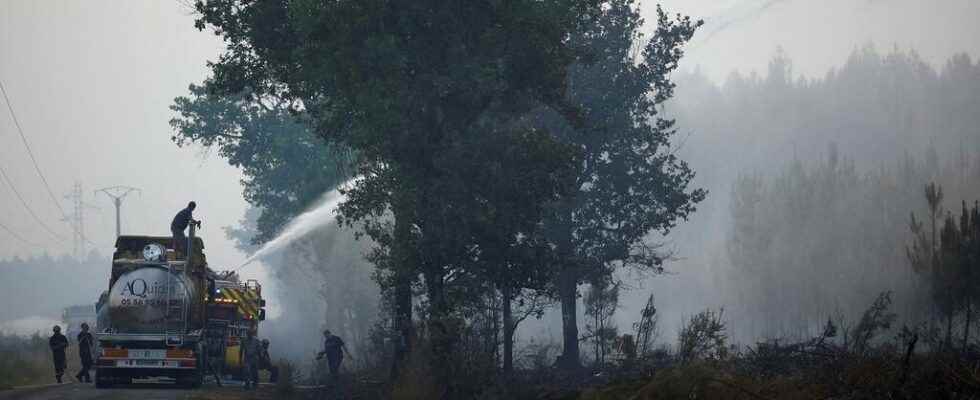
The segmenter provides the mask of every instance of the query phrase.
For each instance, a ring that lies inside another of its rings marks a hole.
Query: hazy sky
[[[92,193],[99,187],[126,185],[142,188],[142,196],[131,195],[123,205],[123,232],[168,235],[170,218],[190,200],[197,200],[210,262],[215,265],[231,265],[242,259],[226,239],[219,227],[236,223],[246,205],[241,196],[240,173],[216,156],[203,157],[200,150],[179,149],[170,141],[169,106],[175,96],[186,94],[188,83],[201,81],[207,72],[205,61],[218,55],[220,44],[212,35],[194,30],[189,14],[176,1],[62,1],[0,0],[0,75],[43,172],[58,196],[68,192],[75,181],[82,183],[87,201],[101,209],[86,211],[86,233],[104,255],[111,251],[114,237],[114,209],[108,197]],[[36,225],[5,184],[0,185],[0,222],[21,231],[22,235],[54,254],[71,250],[70,228],[59,220],[59,213],[34,171],[5,105],[0,111],[0,166],[4,167],[35,211],[68,240],[60,241]],[[0,231],[0,257],[44,251],[31,250]],[[67,200],[62,205],[70,212]]]
[[[953,53],[965,52],[974,57],[980,52],[980,25],[976,22],[980,13],[980,1],[974,0],[665,0],[660,3],[671,13],[677,12],[704,19],[706,24],[696,35],[688,52],[684,67],[700,66],[701,70],[716,80],[723,80],[733,69],[764,72],[768,62],[780,46],[793,59],[795,74],[821,77],[831,68],[841,65],[853,49],[871,43],[883,51],[896,46],[901,49],[914,49],[928,62],[941,66]],[[654,21],[656,1],[641,1],[648,21]]]
[[[86,211],[85,231],[103,254],[111,252],[114,233],[114,212],[109,199],[92,190],[117,184],[142,187],[142,196],[130,196],[123,206],[123,232],[167,235],[170,218],[190,200],[197,200],[210,263],[217,268],[238,265],[243,259],[219,227],[235,224],[247,206],[241,197],[240,174],[215,155],[202,154],[201,149],[178,149],[170,140],[170,105],[174,97],[185,94],[189,83],[202,81],[208,71],[204,62],[217,56],[222,46],[213,35],[193,29],[193,19],[179,1],[93,1],[0,0],[0,76],[41,168],[57,196],[67,193],[75,181],[83,184],[86,201],[100,208]],[[975,21],[980,12],[980,0],[663,0],[665,9],[706,19],[707,24],[693,42],[685,68],[699,67],[715,80],[723,79],[732,69],[762,71],[780,45],[794,61],[795,72],[817,77],[843,62],[854,48],[873,41],[879,48],[915,48],[926,60],[938,65],[954,52],[980,53],[980,27]],[[0,221],[40,247],[28,247],[0,230],[0,258],[42,253],[58,254],[71,250],[70,228],[64,223],[33,169],[4,103],[0,107],[0,163],[36,213],[65,239],[57,239],[35,224],[6,183],[0,182]],[[653,21],[655,2],[642,2],[646,17]],[[62,199],[62,205],[70,213],[70,204]]]

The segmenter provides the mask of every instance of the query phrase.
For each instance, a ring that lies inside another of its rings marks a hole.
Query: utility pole
[[[64,197],[72,202],[73,210],[72,215],[65,218],[64,220],[69,221],[73,228],[73,254],[76,259],[81,259],[85,252],[85,245],[88,241],[85,235],[84,226],[84,209],[87,208],[97,209],[98,208],[84,202],[83,198],[82,185],[76,181],[71,192]]]
[[[112,199],[115,207],[116,215],[116,233],[117,239],[121,234],[121,222],[120,211],[123,199],[132,192],[138,192],[141,196],[141,189],[127,186],[115,186],[95,190],[96,194],[100,192],[104,193]]]

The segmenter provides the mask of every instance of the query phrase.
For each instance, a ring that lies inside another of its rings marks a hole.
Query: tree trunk
[[[398,337],[395,343],[395,360],[393,364],[393,374],[397,377],[398,365],[404,363],[411,350],[414,338],[413,332],[414,328],[412,318],[412,304],[411,283],[410,279],[404,276],[397,276],[394,291],[394,310],[395,314],[394,327]]]
[[[428,329],[432,351],[432,358],[431,362],[434,381],[443,394],[440,398],[447,398],[452,397],[451,390],[453,368],[451,364],[454,341],[454,333],[450,332],[449,309],[445,296],[444,273],[438,268],[431,266],[441,264],[433,263],[425,267],[427,271],[424,276],[429,303]]]
[[[414,249],[410,248],[410,225],[405,222],[405,218],[396,217],[394,232],[394,242],[397,248],[393,249],[396,259],[393,295],[393,329],[397,336],[394,346],[394,357],[390,371],[390,375],[393,381],[398,378],[400,366],[405,362],[413,344],[414,337],[414,327],[412,319],[412,294],[411,289],[412,275],[409,271],[413,270],[417,259]]]
[[[504,339],[503,372],[508,375],[513,371],[513,346],[515,326],[512,314],[512,301],[513,293],[510,287],[505,286],[501,288],[502,298],[502,303]]]
[[[946,316],[946,337],[945,341],[947,349],[947,351],[952,351],[953,347],[952,334],[952,324],[954,313],[951,311],[949,311]]]
[[[487,308],[487,320],[491,321],[491,326],[489,334],[489,345],[487,350],[493,352],[493,357],[494,365],[498,365],[501,361],[501,352],[500,347],[501,343],[500,339],[501,328],[502,330],[500,315],[501,311],[496,299],[496,289],[492,289],[488,292],[490,293],[490,302]]]
[[[601,333],[602,327],[600,323],[601,322],[599,317],[601,310],[597,308],[594,318],[594,327],[595,332],[593,334],[594,349],[594,353],[595,362],[596,366],[601,367],[602,361],[601,346],[601,342],[602,338]]]
[[[570,369],[576,369],[580,367],[580,359],[578,333],[577,318],[577,285],[578,279],[576,271],[572,268],[567,268],[562,271],[558,281],[558,290],[561,304],[562,312],[563,351],[558,363],[561,368]]]
[[[962,348],[964,354],[968,351],[969,337],[970,328],[972,320],[972,304],[968,301],[966,305],[966,309],[965,322],[963,331]]]

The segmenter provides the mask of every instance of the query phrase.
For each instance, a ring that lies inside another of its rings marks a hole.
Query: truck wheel
[[[177,386],[184,388],[196,388],[201,386],[202,382],[202,376],[196,371],[190,371],[188,372],[178,373],[176,377],[176,382]]]
[[[105,372],[97,369],[95,373],[95,388],[101,389],[110,388],[112,385],[111,376]]]

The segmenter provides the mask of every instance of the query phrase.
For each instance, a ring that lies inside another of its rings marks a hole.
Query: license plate
[[[166,350],[136,350],[130,349],[128,353],[128,358],[135,359],[161,359],[166,358]]]
[[[130,360],[119,360],[115,363],[117,367],[144,368],[175,368],[179,367],[179,361],[161,360],[128,359]]]

